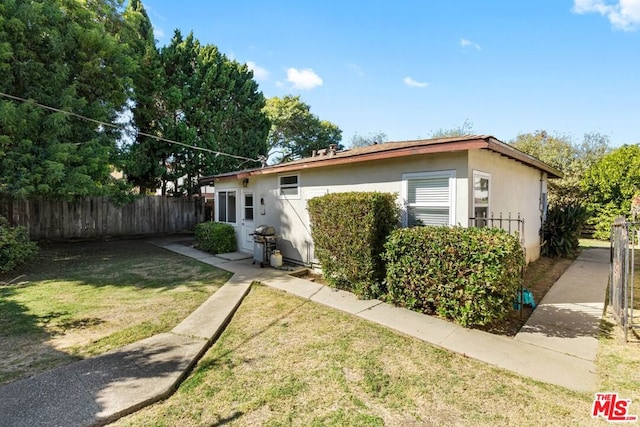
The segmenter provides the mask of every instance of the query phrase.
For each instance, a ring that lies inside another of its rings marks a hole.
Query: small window
[[[244,198],[244,220],[249,221],[253,221],[254,219],[254,207],[253,194],[251,193],[245,193]]]
[[[299,175],[295,174],[296,175],[285,175],[279,176],[279,198],[299,198]]]
[[[219,191],[218,194],[218,221],[227,223],[236,224],[236,191]]]
[[[486,226],[489,215],[490,203],[490,175],[482,172],[474,171],[473,178],[473,215],[475,219],[475,227],[481,227]]]

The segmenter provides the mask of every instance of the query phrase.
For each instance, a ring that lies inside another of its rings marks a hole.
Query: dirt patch
[[[293,276],[310,281],[316,283],[328,286],[328,284],[321,273],[316,273],[310,270],[307,270],[300,273],[294,274],[292,274]]]

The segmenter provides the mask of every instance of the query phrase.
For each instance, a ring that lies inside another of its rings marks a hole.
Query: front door
[[[246,251],[253,251],[253,238],[251,235],[255,229],[254,215],[255,213],[254,193],[250,191],[243,191],[242,200],[242,241],[240,245],[240,248]]]

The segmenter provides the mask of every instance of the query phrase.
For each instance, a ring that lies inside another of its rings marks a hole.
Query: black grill
[[[261,225],[256,228],[252,234],[254,242],[254,265],[257,261],[261,267],[269,264],[271,254],[276,248],[276,243],[277,239],[275,227],[271,225]]]

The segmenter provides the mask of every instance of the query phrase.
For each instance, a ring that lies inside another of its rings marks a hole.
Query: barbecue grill
[[[277,238],[274,225],[261,225],[256,228],[252,234],[254,241],[254,250],[253,263],[259,262],[260,266],[269,265],[271,253],[276,249],[276,244]]]

